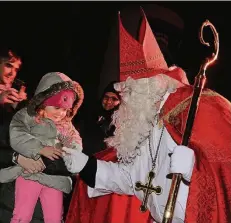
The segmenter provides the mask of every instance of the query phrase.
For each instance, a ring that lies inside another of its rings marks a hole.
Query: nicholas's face
[[[16,60],[12,62],[8,60],[0,62],[0,84],[7,85],[7,86],[11,86],[14,80],[17,75],[18,72],[21,65],[21,61],[20,60]]]

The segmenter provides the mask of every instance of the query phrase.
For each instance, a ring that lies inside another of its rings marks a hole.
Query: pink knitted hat
[[[75,92],[71,90],[63,90],[45,100],[43,103],[46,106],[52,106],[62,108],[68,109],[72,108],[74,102],[76,98]]]

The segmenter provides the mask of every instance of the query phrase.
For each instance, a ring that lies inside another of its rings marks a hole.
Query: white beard
[[[133,161],[137,155],[140,155],[140,148],[143,142],[149,135],[151,130],[155,125],[154,121],[156,116],[159,111],[161,102],[168,91],[170,93],[176,90],[177,82],[171,78],[165,75],[160,74],[150,78],[144,78],[136,80],[129,78],[124,82],[115,85],[115,89],[120,92],[122,100],[119,108],[113,115],[113,119],[112,124],[114,124],[116,128],[114,136],[110,137],[105,140],[108,146],[113,147],[117,150],[117,154],[118,160],[126,165],[133,162]]]

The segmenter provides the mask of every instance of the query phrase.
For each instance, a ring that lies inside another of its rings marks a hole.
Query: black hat
[[[115,90],[114,85],[116,82],[117,81],[114,81],[110,82],[104,90],[102,97],[103,96],[108,92],[110,92],[114,93],[120,98],[119,92]]]

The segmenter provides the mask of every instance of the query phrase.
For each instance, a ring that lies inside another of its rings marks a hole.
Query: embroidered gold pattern
[[[178,117],[177,119],[176,116],[186,109],[188,106],[191,100],[192,96],[191,96],[189,97],[188,97],[171,110],[164,116],[162,116],[162,119],[166,121],[171,124],[178,125],[180,121]],[[208,97],[215,96],[220,96],[219,94],[215,92],[210,90],[205,90],[207,91],[202,92],[202,96],[210,96]],[[161,113],[163,114],[164,112],[162,111]]]

